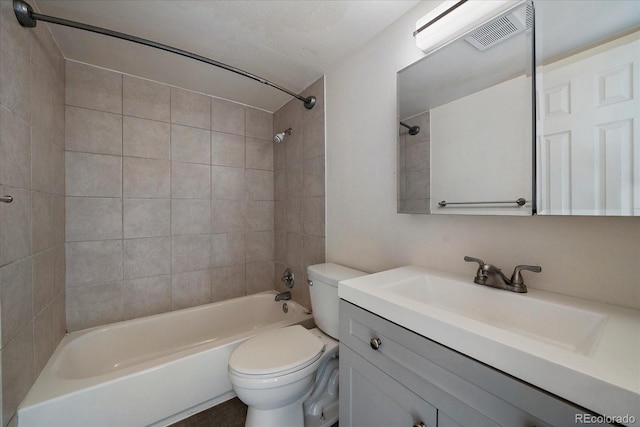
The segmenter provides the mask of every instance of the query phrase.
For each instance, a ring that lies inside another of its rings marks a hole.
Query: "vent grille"
[[[533,26],[533,10],[531,5],[527,5],[526,10],[521,8],[506,15],[490,22],[477,29],[468,35],[465,40],[481,51],[486,50],[495,45]]]

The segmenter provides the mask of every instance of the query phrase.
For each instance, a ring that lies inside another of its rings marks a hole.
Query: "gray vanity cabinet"
[[[388,427],[415,426],[466,427],[501,426],[516,427],[575,426],[576,415],[590,412],[419,335],[341,299],[340,305],[340,423],[342,427]]]

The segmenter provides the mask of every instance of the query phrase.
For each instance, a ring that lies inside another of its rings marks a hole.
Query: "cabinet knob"
[[[370,341],[370,345],[372,349],[377,350],[378,350],[381,345],[381,340],[378,338],[372,338]]]
[[[413,427],[426,427],[426,426],[424,422],[418,422],[413,424]]]

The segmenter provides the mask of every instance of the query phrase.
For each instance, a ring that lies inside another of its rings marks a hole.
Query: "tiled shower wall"
[[[272,114],[228,101],[67,60],[66,71],[66,174],[67,323],[69,331],[179,309],[272,289],[274,273],[274,194]]]
[[[0,203],[0,286],[1,316],[1,425],[5,426],[14,419],[18,405],[24,397],[65,333],[65,318],[64,183],[64,95],[65,75],[64,60],[46,25],[42,24],[33,29],[21,28],[13,14],[12,1],[2,0],[0,4],[0,194],[14,196],[12,204]]]
[[[288,290],[280,279],[286,266],[292,268],[297,282],[291,290],[293,299],[307,307],[311,307],[307,282],[306,268],[310,265],[325,262],[325,154],[324,119],[324,78],[321,78],[303,92],[303,96],[316,95],[317,103],[313,109],[307,110],[299,100],[292,100],[274,114],[274,132],[280,132],[290,127],[294,130],[292,135],[285,137],[283,142],[275,146],[274,152],[275,218],[275,287],[280,291]]]

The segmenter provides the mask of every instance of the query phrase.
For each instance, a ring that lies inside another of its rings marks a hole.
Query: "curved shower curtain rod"
[[[237,68],[214,60],[209,58],[163,44],[138,37],[103,28],[51,16],[41,14],[34,12],[31,6],[23,0],[13,0],[13,6],[14,12],[20,24],[24,27],[35,27],[38,21],[42,21],[88,31],[121,39],[148,46],[176,54],[212,65],[232,72],[257,81],[261,83],[279,90],[288,94],[303,102],[305,107],[309,109],[313,108],[316,103],[316,96],[304,97],[265,79]]]

